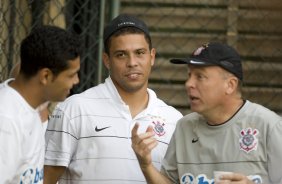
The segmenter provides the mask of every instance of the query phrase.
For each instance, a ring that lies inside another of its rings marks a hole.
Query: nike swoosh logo
[[[197,139],[193,138],[192,141],[192,143],[194,143],[198,142],[199,138],[195,138]]]
[[[98,128],[96,125],[95,130],[97,132],[99,132],[108,128],[110,128],[110,126],[101,128]]]

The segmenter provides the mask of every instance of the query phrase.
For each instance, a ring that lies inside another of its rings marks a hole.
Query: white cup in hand
[[[221,171],[214,171],[214,181],[215,183],[220,181],[221,180],[221,176],[224,175],[233,174],[233,172]]]

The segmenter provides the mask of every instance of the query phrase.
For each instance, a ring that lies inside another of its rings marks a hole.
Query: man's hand
[[[250,180],[249,179],[248,177],[242,174],[237,173],[234,173],[230,174],[226,174],[221,176],[220,181],[214,183],[217,184],[254,184],[254,182]]]
[[[146,132],[138,135],[137,132],[140,124],[136,123],[133,128],[131,132],[132,136],[132,147],[136,155],[139,162],[140,166],[142,170],[147,168],[148,166],[152,164],[152,160],[151,153],[152,149],[156,147],[157,145],[157,141],[154,137],[154,134],[153,129],[150,125],[147,129]]]
[[[148,184],[170,184],[172,183],[167,177],[163,175],[156,169],[152,163],[152,159],[151,152],[157,145],[157,141],[154,137],[154,132],[152,126],[148,127],[145,133],[137,134],[139,126],[139,125],[140,124],[136,123],[133,128],[131,132],[132,136],[132,147],[136,155],[140,165],[142,171],[145,177]]]

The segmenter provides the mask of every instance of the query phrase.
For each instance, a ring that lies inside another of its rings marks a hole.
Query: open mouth
[[[194,102],[199,100],[199,98],[191,95],[189,97],[191,102]]]
[[[130,74],[126,75],[128,78],[133,79],[137,79],[139,76],[139,74],[135,73],[134,74]]]

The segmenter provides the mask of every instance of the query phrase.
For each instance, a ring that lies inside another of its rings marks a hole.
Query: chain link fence
[[[150,88],[154,89],[160,98],[177,108],[185,114],[189,112],[189,102],[184,87],[184,83],[187,77],[187,68],[170,64],[169,59],[173,57],[185,57],[191,54],[194,49],[204,43],[212,41],[221,41],[235,47],[242,56],[244,71],[244,98],[261,104],[281,114],[282,112],[282,0],[156,0],[152,1],[148,0],[50,0],[1,0],[0,5],[0,81],[6,79],[13,65],[19,61],[19,46],[20,42],[34,26],[42,24],[53,24],[74,31],[81,35],[85,47],[82,59],[82,64],[80,74],[80,84],[74,88],[73,93],[78,93],[101,82],[107,75],[101,63],[102,41],[102,31],[105,23],[119,12],[133,14],[142,19],[148,24],[152,35],[153,45],[157,50],[157,58],[150,79]]]
[[[21,40],[30,32],[32,28],[42,24],[51,25],[55,25],[77,33],[81,36],[85,48],[81,60],[82,62],[80,74],[81,83],[73,89],[73,93],[78,93],[98,83],[97,78],[99,64],[98,60],[99,44],[99,37],[100,11],[101,1],[67,0],[2,0],[0,6],[0,54],[0,81],[2,81],[8,77],[13,65],[19,61],[19,49]]]

